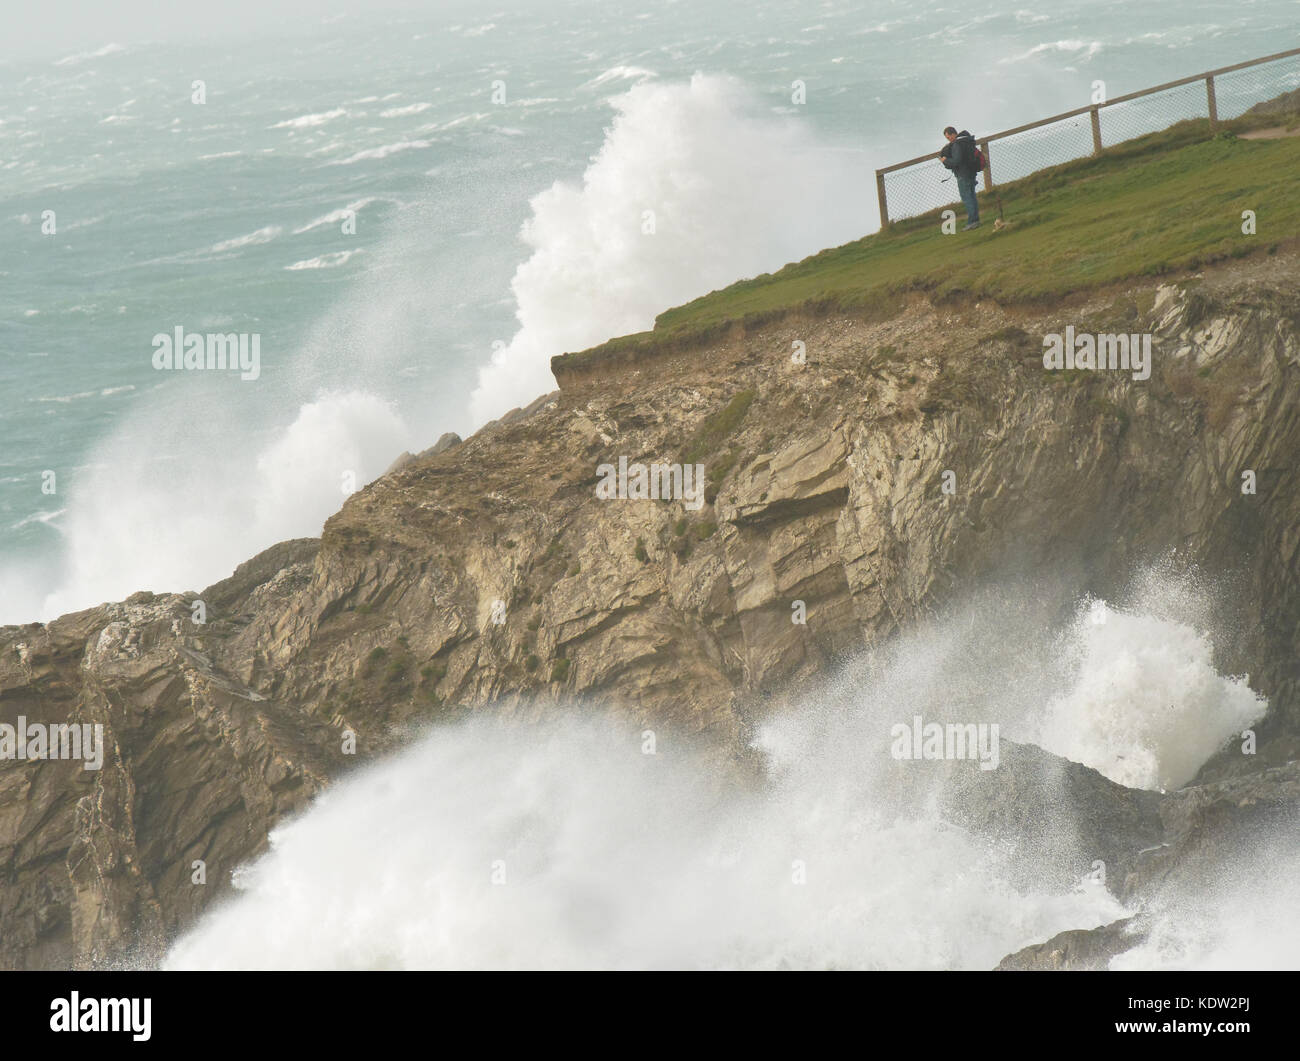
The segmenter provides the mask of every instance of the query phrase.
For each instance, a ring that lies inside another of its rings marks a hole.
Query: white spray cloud
[[[183,396],[174,388],[154,395],[93,454],[95,467],[76,473],[65,522],[65,558],[59,570],[34,579],[6,574],[0,621],[29,621],[147,589],[201,588],[284,536],[315,534],[344,497],[322,467],[300,480],[269,471],[280,460],[303,464],[304,454],[282,436],[313,437],[321,460],[340,471],[356,466],[358,485],[382,472],[397,454],[437,436],[431,425],[454,417],[463,431],[555,387],[548,358],[652,325],[656,313],[732,281],[770,269],[865,232],[874,209],[861,155],[827,149],[794,120],[765,114],[739,82],[699,74],[688,83],[639,85],[615,100],[616,118],[580,186],[557,184],[536,197],[523,237],[533,250],[512,281],[521,331],[481,374],[470,404],[443,396],[440,407],[419,412],[414,433],[383,399],[404,399],[396,374],[429,345],[429,325],[448,301],[462,296],[458,275],[431,276],[409,264],[423,261],[419,218],[405,217],[368,257],[373,264],[354,289],[309,331],[279,377],[288,393],[252,393],[238,401],[187,379]],[[217,245],[229,249],[276,239],[282,228],[272,225]],[[294,262],[293,272],[342,265],[342,253]],[[655,235],[641,233],[645,210],[655,213]],[[304,481],[315,481],[320,491],[304,496]],[[306,227],[335,220],[331,212]]]
[[[1099,924],[1124,913],[1118,903],[1094,889],[1024,894],[1005,880],[1002,852],[921,811],[901,819],[875,812],[871,797],[892,766],[882,743],[864,750],[854,772],[842,758],[819,761],[820,735],[805,761],[776,760],[781,776],[762,792],[723,791],[709,766],[665,740],[654,757],[641,754],[641,730],[575,719],[531,728],[480,721],[435,733],[395,758],[356,775],[323,795],[309,814],[273,832],[271,853],[235,876],[239,894],[176,944],[166,963],[171,968],[575,968],[988,967],[1010,950],[1070,926]]]
[[[256,458],[259,485],[253,494],[260,537],[272,541],[316,531],[338,507],[352,485],[361,486],[390,460],[408,435],[404,424],[388,403],[367,392],[326,393],[319,400],[302,405],[294,422]]]
[[[284,539],[318,534],[325,519],[343,503],[343,473],[352,471],[358,488],[381,472],[410,437],[394,408],[373,395],[356,391],[325,394],[301,406],[290,424],[265,436],[252,433],[245,424],[228,416],[206,422],[195,408],[174,409],[152,422],[170,457],[160,465],[134,435],[120,434],[103,448],[97,466],[80,471],[67,490],[71,498],[65,530],[66,562],[58,588],[45,599],[42,614],[55,615],[104,600],[120,599],[142,588],[165,590],[199,589],[221,578],[260,549]]]
[[[1300,826],[1295,821],[1264,833],[1257,829],[1246,840],[1219,846],[1213,875],[1196,874],[1165,886],[1144,906],[1149,932],[1144,942],[1111,960],[1111,969],[1208,970],[1292,970],[1300,968],[1300,920],[1294,913],[1300,906]],[[1229,1012],[1224,1019],[1240,1015]]]
[[[1035,741],[1045,749],[1094,768],[1121,785],[1146,789],[1174,789],[1192,780],[1200,766],[1230,738],[1264,715],[1268,702],[1250,689],[1245,678],[1222,676],[1214,669],[1210,639],[1183,623],[1146,614],[1125,614],[1099,601],[1079,616],[1068,636],[1069,652],[1075,656],[1076,679],[1073,685],[1049,704]]]
[[[1035,812],[1051,844],[1004,846],[955,827],[940,809],[941,770],[890,758],[890,726],[918,714],[933,722],[1002,723],[1004,737],[1023,741],[1046,722],[1063,745],[1092,747],[1095,716],[1057,708],[1104,688],[1139,722],[1127,746],[1149,748],[1158,767],[1188,768],[1194,747],[1213,753],[1213,741],[1190,742],[1183,728],[1215,729],[1216,717],[1206,715],[1205,639],[1180,640],[1171,612],[1187,613],[1188,582],[1151,577],[1145,591],[1159,597],[1153,612],[1108,615],[1102,639],[1081,656],[1043,620],[1056,606],[1005,587],[967,608],[954,608],[885,649],[867,653],[761,728],[752,745],[765,764],[762,778],[739,781],[664,732],[653,755],[642,754],[642,726],[576,715],[535,725],[482,719],[436,731],[331,787],[305,814],[273,831],[269,853],[236,875],[237,893],[175,944],[165,964],[173,968],[987,968],[1017,949],[1068,929],[1093,927],[1129,914],[1103,887],[1085,879],[1092,856],[1066,794]],[[1217,946],[1233,915],[1209,904],[1201,913],[1200,945]],[[1152,671],[1164,668],[1171,676],[1154,692]],[[1180,956],[1148,952],[1151,962],[1178,962]]]
[[[837,151],[817,142],[798,121],[762,112],[742,85],[729,78],[697,74],[687,83],[642,83],[611,101],[617,113],[600,150],[577,185],[560,181],[535,197],[521,236],[533,251],[512,279],[520,330],[483,370],[471,401],[474,420],[480,423],[555,388],[548,362],[553,355],[584,349],[610,338],[652,327],[656,314],[732,282],[767,271],[866,233],[874,207],[867,166],[860,154]],[[644,231],[652,214],[653,234]]]

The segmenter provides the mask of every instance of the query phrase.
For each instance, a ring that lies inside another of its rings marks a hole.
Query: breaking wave
[[[234,401],[206,385],[178,398],[175,388],[155,388],[86,462],[101,470],[80,478],[68,504],[63,560],[37,572],[6,570],[0,622],[41,620],[147,588],[159,591],[202,588],[282,537],[314,535],[343,501],[337,474],[354,470],[358,486],[382,472],[402,450],[430,442],[443,427],[425,422],[416,437],[396,408],[395,366],[412,357],[410,314],[436,314],[438,291],[459,291],[464,282],[451,264],[446,278],[408,275],[404,258],[419,232],[397,233],[372,254],[373,278],[358,278],[358,289],[323,317],[288,360],[286,392]],[[445,405],[438,413],[463,418],[468,404],[472,427],[555,388],[548,358],[651,325],[656,313],[724,284],[768,270],[866,231],[870,209],[860,191],[861,159],[819,144],[800,124],[765,114],[741,84],[726,78],[697,75],[688,83],[640,85],[614,100],[616,117],[580,186],[557,184],[537,195],[523,236],[533,250],[512,281],[521,330],[480,377],[471,399]],[[302,488],[266,493],[279,478],[258,471],[286,433],[314,431],[336,474],[313,479],[320,491],[308,498]],[[270,225],[214,244],[208,253],[224,253],[279,240],[285,229]],[[411,140],[355,152],[333,164],[349,164],[428,146],[431,140]],[[351,251],[330,251],[284,265],[294,271],[337,268]],[[338,117],[338,108],[285,120],[284,126],[313,127]],[[296,229],[295,236],[333,224],[345,216],[335,209]],[[655,236],[642,235],[643,211],[655,211]],[[331,375],[331,398],[311,381],[323,371]],[[351,201],[344,210],[361,210],[375,199]],[[445,126],[484,118],[467,114]]]
[[[1095,731],[1110,724],[1116,747],[1148,747],[1157,763],[1186,761],[1185,736],[1157,723],[1165,710],[1192,729],[1217,720],[1205,697],[1210,640],[1187,641],[1162,607],[1180,587],[1171,584],[1148,611],[1135,601],[1127,625],[1111,610],[1106,645],[1123,639],[1125,651],[1072,653],[1070,624],[1053,637],[1029,603],[1005,600],[951,613],[883,651],[865,655],[758,732],[750,747],[762,770],[727,770],[686,739],[648,732],[641,725],[573,713],[534,726],[481,718],[431,731],[392,758],[369,765],[324,793],[304,815],[273,830],[269,853],[235,873],[236,894],[175,944],[164,964],[172,968],[990,968],[1009,953],[1065,930],[1095,927],[1131,913],[1089,875],[1091,854],[1079,844],[1068,793],[1040,808],[1057,857],[978,836],[952,823],[936,808],[944,781],[933,763],[890,758],[890,726],[912,718],[1001,723],[1005,736],[1023,741],[1049,718],[1057,740],[1087,748]],[[1150,961],[1208,960],[1231,912],[1210,906],[1201,921],[1161,928],[1175,943],[1152,937]],[[1162,674],[1171,652],[1198,656],[1186,686]],[[1118,713],[1090,707],[1100,699],[1143,717],[1147,725],[1126,730]]]
[[[759,107],[744,86],[729,78],[696,74],[688,83],[644,82],[611,101],[616,113],[603,145],[578,184],[558,182],[535,197],[521,236],[532,252],[512,278],[520,330],[481,372],[470,406],[479,423],[554,389],[549,363],[553,355],[585,349],[610,338],[651,328],[658,313],[737,280],[766,272],[861,235],[874,227],[860,181],[868,168],[860,154],[838,151],[813,139],[801,123],[777,117]]]

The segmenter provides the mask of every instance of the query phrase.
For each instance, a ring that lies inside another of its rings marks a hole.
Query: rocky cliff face
[[[1140,564],[1168,550],[1235,581],[1220,670],[1248,673],[1272,704],[1256,757],[1223,756],[1207,765],[1196,788],[1164,796],[1128,793],[1083,767],[1071,767],[1083,814],[1117,826],[1115,887],[1136,895],[1214,831],[1257,809],[1293,801],[1300,713],[1294,648],[1300,628],[1300,497],[1292,481],[1300,449],[1300,262],[1282,254],[1043,309],[931,304],[920,296],[874,316],[788,319],[706,348],[556,370],[563,389],[461,441],[447,438],[352,496],[317,540],[280,543],[203,593],[143,594],[38,625],[0,629],[0,721],[101,722],[108,750],[98,773],[73,762],[0,760],[0,968],[149,961],[228,886],[230,870],[264,848],[268,830],[350,765],[395,746],[417,725],[483,709],[529,718],[580,696],[637,720],[735,748],[753,720],[848,654],[898,633],[975,584],[1009,571],[1050,575],[1045,594],[1110,593]],[[1042,336],[1075,331],[1153,333],[1154,369],[1145,383],[1122,372],[1053,373],[1042,368]],[[978,828],[1030,828],[1037,758],[1017,755],[953,806],[953,816]],[[704,464],[706,503],[598,499],[601,463]],[[1020,964],[1085,964],[1116,945],[1110,936],[1089,944],[1055,942]],[[192,623],[194,601],[203,600],[207,623]]]

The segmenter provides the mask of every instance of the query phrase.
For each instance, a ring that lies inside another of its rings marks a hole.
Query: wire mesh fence
[[[1235,71],[1215,77],[1215,91],[1219,119],[1230,120],[1239,117],[1257,103],[1274,99],[1282,94],[1300,88],[1300,56],[1289,59]]]
[[[1005,138],[991,141],[988,152],[993,179],[998,184],[1008,183],[1041,169],[1089,156],[1094,150],[1090,114],[1082,114],[1045,124]]]
[[[1130,139],[1165,129],[1178,122],[1198,118],[1205,119],[1209,117],[1209,98],[1205,81],[1197,81],[1099,108],[1099,122],[1103,147],[1110,147]]]
[[[981,139],[988,163],[983,184],[1003,185],[1050,167],[1096,154],[1104,149],[1191,119],[1208,120],[1207,130],[1212,133],[1220,122],[1239,118],[1256,105],[1300,88],[1300,48],[1158,86]],[[958,203],[956,180],[934,155],[927,155],[876,171],[882,225]]]
[[[930,159],[907,169],[885,174],[884,179],[891,217],[908,217],[923,214],[956,201],[959,197],[954,176],[936,159]]]

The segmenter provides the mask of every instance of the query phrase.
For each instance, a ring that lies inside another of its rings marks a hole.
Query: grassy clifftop
[[[886,230],[715,292],[659,315],[653,330],[617,338],[588,351],[562,355],[551,362],[558,375],[610,360],[682,348],[715,339],[735,324],[760,325],[794,312],[891,312],[908,292],[925,292],[938,299],[971,297],[1040,304],[1136,277],[1162,275],[1229,258],[1274,250],[1300,233],[1300,136],[1244,140],[1236,134],[1280,121],[1252,116],[1222,125],[1223,131],[1211,140],[1206,120],[1190,121],[1111,148],[1102,155],[1062,165],[997,188],[1009,227],[995,232],[996,205],[991,194],[981,194],[982,228],[945,236],[940,231],[938,211],[896,223]],[[1257,212],[1257,235],[1242,233],[1242,211]]]

